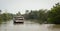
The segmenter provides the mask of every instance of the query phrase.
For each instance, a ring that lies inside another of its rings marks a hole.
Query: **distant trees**
[[[4,13],[0,15],[1,17],[0,18],[1,18],[5,21],[9,20],[13,18],[13,14],[8,13]]]
[[[40,23],[47,23],[48,13],[47,14],[48,11],[44,9],[41,9],[40,11],[39,9],[38,18],[40,21]]]
[[[26,10],[25,14],[28,14],[29,12],[29,10]]]
[[[32,10],[27,14],[28,15],[24,17],[27,19],[31,19],[36,20],[40,23],[51,23],[56,24],[60,24],[60,3],[57,3],[54,7],[53,5],[53,9],[52,7],[51,10],[42,9],[38,10]],[[25,13],[25,15],[26,15],[26,14]]]
[[[3,10],[0,10],[0,15],[2,11]]]
[[[47,10],[39,9],[41,10],[32,10],[27,14],[25,14],[25,19],[30,20],[38,20],[36,21],[42,23],[46,21],[47,21]]]
[[[15,14],[17,15],[21,15],[21,13],[19,12],[17,13]]]
[[[8,21],[12,19],[13,19],[13,14],[9,13],[4,13],[0,14],[0,23],[2,23],[4,21]]]

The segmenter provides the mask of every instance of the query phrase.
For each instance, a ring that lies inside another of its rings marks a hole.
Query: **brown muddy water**
[[[4,21],[0,26],[0,31],[60,31],[60,27],[59,29],[60,25],[57,26],[53,24],[40,24],[29,21],[24,21],[24,24],[15,24],[14,25],[13,20],[9,21],[5,23]]]

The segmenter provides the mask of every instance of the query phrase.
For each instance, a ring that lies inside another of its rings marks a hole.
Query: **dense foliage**
[[[0,14],[0,23],[2,23],[4,21],[8,21],[13,18],[13,14],[9,13],[2,13],[4,14]]]
[[[51,23],[56,24],[60,24],[60,3],[57,3],[54,7],[53,5],[53,9],[52,7],[51,10],[42,9],[38,10],[32,10],[29,12],[28,10],[24,16],[25,18],[31,20],[29,19],[33,19],[33,21],[36,20],[40,23]],[[28,12],[28,13],[27,14],[27,12]]]
[[[60,24],[60,4],[58,3],[54,6],[53,7],[50,12],[48,16],[49,16],[48,21],[51,23],[56,24]]]
[[[31,10],[28,14],[26,11],[27,15],[26,13],[24,17],[26,18],[24,19],[30,20],[34,20],[32,21],[37,20],[37,22],[42,23],[43,23],[47,21],[47,19],[48,15],[46,14],[48,14],[46,8],[45,10],[41,9],[39,10]]]

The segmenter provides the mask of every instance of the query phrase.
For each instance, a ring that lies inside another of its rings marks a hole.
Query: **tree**
[[[19,15],[20,17],[21,13],[19,12],[15,15]]]
[[[24,13],[28,14],[29,12],[29,10],[25,10],[27,11]]]
[[[2,11],[0,9],[0,15]]]
[[[48,16],[49,16],[48,20],[50,23],[59,24],[60,24],[60,3],[57,3],[51,10]]]

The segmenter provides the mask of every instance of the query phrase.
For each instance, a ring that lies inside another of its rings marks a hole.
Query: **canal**
[[[0,25],[0,31],[60,31],[60,28],[53,28],[53,24],[39,24],[34,22],[28,21],[24,21],[24,24],[15,24],[14,25],[13,20],[9,21],[5,23],[4,21],[3,24]]]

